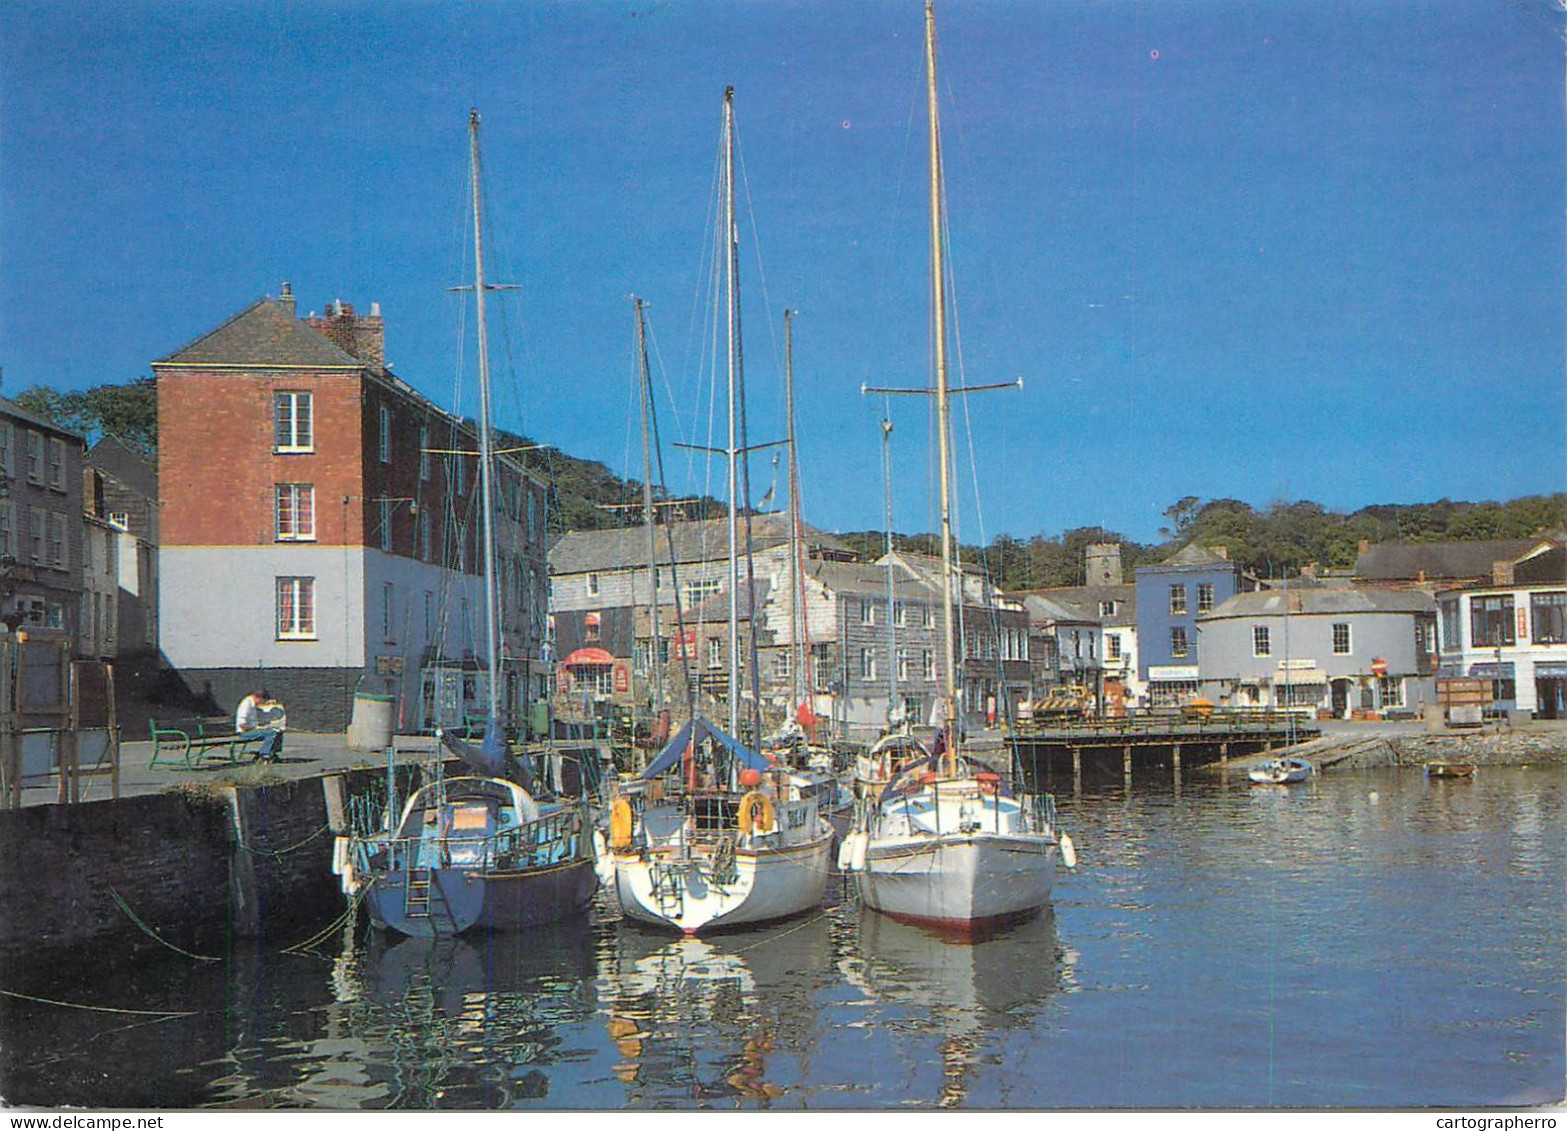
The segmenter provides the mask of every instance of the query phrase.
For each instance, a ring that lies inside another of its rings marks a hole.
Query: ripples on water
[[[0,1092],[9,1104],[114,1107],[528,1108],[1154,1108],[1486,1106],[1559,1102],[1566,1074],[1567,903],[1563,890],[1567,770],[1484,769],[1474,781],[1428,781],[1415,771],[1330,775],[1296,787],[1251,787],[1241,782],[1117,785],[1059,799],[1081,856],[1078,871],[1061,875],[1052,912],[974,945],[951,943],[859,909],[835,881],[820,914],[753,932],[682,941],[624,926],[602,896],[589,922],[533,934],[428,943],[351,930],[313,956],[284,955],[263,944],[209,965],[170,954],[118,972],[2,978],[7,988],[84,1004],[191,1014],[165,1018],[92,1012],[0,998]]]

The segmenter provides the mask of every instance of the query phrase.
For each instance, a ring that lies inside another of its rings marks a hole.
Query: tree
[[[14,398],[15,403],[30,412],[84,435],[91,445],[106,437],[113,438],[150,463],[157,463],[157,390],[154,378],[142,378],[123,385],[106,384],[80,391],[62,391],[35,385]]]
[[[1161,528],[1160,533],[1165,537],[1173,541],[1179,541],[1184,539],[1192,523],[1197,517],[1201,507],[1201,499],[1197,496],[1185,496],[1164,511],[1164,516],[1170,520],[1170,527]]]

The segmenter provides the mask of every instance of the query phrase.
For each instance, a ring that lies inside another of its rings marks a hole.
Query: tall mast
[[[729,662],[728,681],[729,733],[739,737],[739,660],[738,596],[739,574],[737,550],[738,540],[738,407],[737,386],[739,363],[739,339],[737,321],[738,232],[736,223],[733,142],[733,86],[726,88],[724,97],[723,150],[725,213],[724,227],[728,338],[728,425],[729,577]]]
[[[935,354],[943,597],[941,622],[944,656],[943,692],[946,710],[946,755],[949,766],[955,765],[955,726],[957,706],[955,636],[953,618],[953,563],[950,492],[950,404],[946,347],[946,302],[942,240],[943,232],[942,175],[938,121],[934,0],[926,0],[926,55],[930,165],[930,229],[931,233],[933,338]]]
[[[660,654],[661,641],[658,570],[652,484],[653,473],[651,447],[651,383],[646,343],[643,301],[638,297],[633,299],[635,305],[637,345],[640,375],[639,387],[642,423],[644,468],[643,499],[644,521],[647,537],[649,580],[650,651],[649,665],[652,673],[651,707],[655,714],[664,705],[663,670]]]
[[[890,725],[897,705],[898,689],[898,673],[897,640],[895,610],[895,569],[893,559],[893,500],[890,446],[893,427],[889,409],[888,416],[882,420],[885,497],[885,549],[887,565],[887,606],[889,651],[888,655],[889,689],[888,721]]]
[[[493,490],[492,475],[493,447],[490,410],[490,381],[486,327],[481,204],[480,200],[479,115],[475,108],[469,114],[475,261],[475,288],[480,396],[480,439],[479,461],[482,511],[481,530],[486,611],[486,658],[488,669],[488,715],[492,720],[499,716],[500,677],[495,544],[493,526]]]
[[[786,358],[786,402],[789,461],[790,585],[790,614],[791,620],[790,667],[793,683],[793,702],[796,709],[804,702],[805,688],[804,653],[804,613],[802,597],[801,514],[799,503],[799,484],[796,449],[792,358],[792,310],[786,309],[784,313]]]

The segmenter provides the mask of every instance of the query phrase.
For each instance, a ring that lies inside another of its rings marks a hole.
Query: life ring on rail
[[[609,845],[612,850],[622,850],[630,848],[633,823],[633,814],[629,800],[622,796],[614,802],[611,811]]]
[[[743,834],[765,834],[773,831],[775,819],[774,807],[770,798],[764,793],[758,790],[752,790],[743,796],[740,803],[737,818],[738,829]]]
[[[975,776],[980,792],[987,794],[995,794],[999,792],[1000,774],[993,772],[979,772]]]

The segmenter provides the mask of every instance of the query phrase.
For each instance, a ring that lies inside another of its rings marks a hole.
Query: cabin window
[[[1253,628],[1253,636],[1254,656],[1263,657],[1271,655],[1271,633],[1269,627],[1260,625]]]
[[[276,581],[277,638],[288,640],[314,640],[316,636],[314,577],[278,577]]]
[[[1187,595],[1185,586],[1178,584],[1169,586],[1169,610],[1171,615],[1185,615],[1187,611]]]
[[[1332,650],[1335,655],[1347,655],[1351,653],[1351,632],[1349,623],[1333,623],[1332,628]]]
[[[277,452],[313,452],[313,403],[312,394],[308,392],[278,392],[274,397],[275,439],[274,447]]]
[[[275,540],[280,541],[314,541],[316,537],[314,521],[314,489],[312,484],[283,483],[275,485]]]

